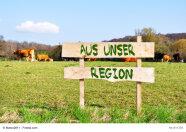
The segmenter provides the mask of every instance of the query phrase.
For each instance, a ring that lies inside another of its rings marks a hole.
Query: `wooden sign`
[[[66,57],[83,58],[126,58],[130,57],[131,58],[153,58],[154,56],[154,42],[100,42],[91,43],[81,42],[74,43],[66,42],[62,44],[62,57]]]
[[[62,48],[62,57],[79,58],[80,58],[80,67],[72,67],[64,68],[64,78],[67,79],[79,79],[80,81],[80,107],[84,109],[84,79],[102,79],[113,82],[120,81],[136,81],[136,91],[137,95],[136,100],[137,104],[137,113],[139,114],[141,113],[142,105],[142,98],[141,94],[142,82],[146,82],[153,83],[154,81],[154,68],[143,68],[141,67],[142,63],[142,59],[140,58],[153,58],[154,56],[154,42],[141,42],[141,36],[137,36],[137,42],[99,42],[93,43],[95,42],[89,43],[82,42],[72,43],[63,43]],[[137,67],[84,67],[84,58],[137,58]]]
[[[127,67],[67,67],[69,68],[64,68],[64,78],[69,79],[102,79],[113,82],[120,81],[133,81],[146,82],[153,83],[154,81],[154,68],[145,68]]]

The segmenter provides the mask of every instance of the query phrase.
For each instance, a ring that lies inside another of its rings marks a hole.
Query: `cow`
[[[159,61],[159,60],[163,61],[163,58],[165,54],[163,53],[156,52],[155,55],[154,59],[156,60],[154,61]]]
[[[45,61],[48,61],[53,62],[53,59],[49,58]]]
[[[175,54],[174,53],[173,57],[175,61],[176,62],[180,62],[181,58],[179,53]]]
[[[18,56],[19,60],[20,62],[24,56],[25,58],[26,56],[26,61],[30,61],[29,60],[33,62],[35,58],[34,51],[34,49],[32,48],[28,49],[24,49],[26,50],[18,49],[20,50],[14,50],[14,54]]]
[[[98,59],[94,58],[87,58],[87,61],[96,61]]]
[[[123,58],[124,62],[136,62],[137,59],[135,58]]]
[[[38,53],[37,58],[37,60],[40,61],[52,61],[54,60],[48,57],[50,56],[46,55],[39,55]]]
[[[35,59],[33,60],[36,62],[39,60]]]
[[[167,55],[164,55],[163,57],[163,61],[161,62],[167,61],[165,62],[171,61],[171,57]]]
[[[34,62],[37,62],[38,60],[34,58]],[[33,59],[29,58],[29,62],[30,61]]]

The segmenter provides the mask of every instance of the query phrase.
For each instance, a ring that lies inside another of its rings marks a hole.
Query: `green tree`
[[[184,58],[186,61],[186,39],[181,39],[177,41],[172,45],[172,49],[174,53],[179,53],[183,59]]]
[[[160,34],[156,34],[155,30],[152,28],[144,28],[140,30],[136,30],[136,36],[142,36],[143,43],[144,42],[155,42],[155,52],[158,52],[167,54],[172,56],[171,50],[170,46],[171,48],[172,42],[164,35]],[[136,41],[136,37],[132,37],[131,36],[130,41]]]
[[[172,55],[170,45],[171,47],[172,43],[168,38],[161,34],[157,34],[156,36],[155,43],[155,52],[166,53],[164,54]]]
[[[155,42],[156,37],[156,33],[154,29],[152,28],[144,28],[141,30],[136,30],[135,32],[136,36],[142,36],[143,43],[144,42]]]
[[[130,42],[136,42],[137,40],[137,36],[133,36],[130,38]]]
[[[54,49],[49,52],[49,56],[55,60],[55,61],[59,61],[62,60],[61,55],[62,50],[62,46],[60,45],[56,46],[53,48]]]

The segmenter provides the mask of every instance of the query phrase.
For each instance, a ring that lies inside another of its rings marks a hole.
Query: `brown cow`
[[[124,62],[136,62],[136,58],[123,58]]]
[[[25,58],[26,56],[26,61],[30,61],[28,60],[33,61],[34,61],[35,56],[34,53],[34,49],[32,48],[24,50],[20,49],[18,50],[14,50],[14,54],[18,56],[19,60],[20,62],[24,56]]]
[[[162,58],[162,62],[167,61],[165,62],[171,61],[171,57],[167,55],[164,55],[163,60]]]
[[[38,60],[34,58],[34,62],[37,62]],[[33,59],[29,58],[29,62],[30,61]]]
[[[98,59],[94,58],[87,58],[87,61],[96,61]]]
[[[46,55],[37,55],[37,60],[40,61],[52,61],[54,60],[48,57],[50,56]]]
[[[53,62],[53,59],[49,58],[49,59],[46,60],[52,62]]]

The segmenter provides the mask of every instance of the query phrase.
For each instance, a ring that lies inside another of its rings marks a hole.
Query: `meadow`
[[[79,62],[70,61],[52,62],[36,62],[0,61],[0,123],[186,123],[186,63],[172,63],[150,62],[143,62],[142,67],[155,67],[155,83],[142,83],[142,113],[138,117],[136,114],[136,82],[123,81],[114,83],[102,80],[85,79],[85,108],[81,109],[79,106],[79,80],[67,80],[63,78],[64,72],[64,67],[71,67],[69,66],[79,67]],[[100,67],[98,66],[107,67],[135,67],[136,63],[131,62],[127,63],[122,62],[102,61],[97,61],[93,62],[85,62],[85,67]]]

